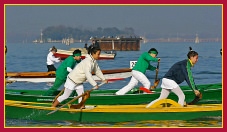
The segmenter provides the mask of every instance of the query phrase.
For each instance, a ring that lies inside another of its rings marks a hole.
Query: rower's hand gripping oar
[[[49,115],[55,113],[57,111],[67,105],[75,101],[81,97],[84,96],[94,90],[97,89],[96,86],[91,89],[87,91],[81,95],[76,97],[70,101],[60,107],[55,110],[48,113],[46,114]],[[107,82],[104,82],[98,85],[99,87],[106,83]]]
[[[192,99],[192,101],[188,103],[188,105],[192,105],[197,103],[198,101],[202,99],[202,93],[197,90],[195,90],[195,97],[193,101]]]
[[[68,105],[70,109],[78,109],[83,108],[81,107],[85,105],[85,103],[90,96],[90,92],[86,92],[87,94],[86,93],[84,97],[83,95],[82,101],[80,103],[76,104],[70,104]],[[108,79],[107,78],[106,83],[110,83],[108,82],[112,79]]]
[[[155,89],[158,85],[160,81],[160,79],[158,79],[158,77],[159,65],[160,61],[159,60],[157,66],[156,70],[156,74],[154,84],[155,85],[151,86],[150,90]]]

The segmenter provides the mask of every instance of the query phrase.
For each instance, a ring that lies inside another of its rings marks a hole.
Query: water
[[[222,57],[220,54],[220,50],[222,47],[222,43],[201,43],[197,44],[191,43],[147,43],[145,44],[141,44],[141,48],[140,51],[117,51],[117,57],[113,60],[98,60],[99,65],[101,69],[108,69],[125,68],[129,67],[129,61],[136,61],[142,52],[147,52],[151,48],[156,48],[159,52],[158,56],[161,60],[159,70],[158,77],[161,78],[175,62],[185,59],[187,54],[189,50],[189,46],[191,46],[193,50],[197,51],[199,54],[199,60],[196,65],[192,69],[193,74],[194,78],[196,84],[222,83]],[[37,71],[47,71],[46,64],[46,57],[51,47],[54,46],[60,49],[68,49],[78,47],[83,47],[85,43],[77,43],[67,46],[63,44],[58,43],[46,44],[20,43],[7,43],[7,47],[8,51],[6,55],[6,64],[7,72],[14,72]],[[64,127],[108,127],[142,127],[140,126],[148,127],[200,127],[218,127],[222,126],[222,117],[218,117],[214,119],[204,119],[204,121],[192,121],[187,122],[183,121],[171,121],[171,123],[164,123],[156,121],[142,122],[135,122],[112,124],[104,123],[90,124],[83,124],[71,122],[64,121],[60,122],[40,122],[6,119],[6,126],[12,126],[39,127],[41,126],[46,127],[53,127],[57,126]],[[50,87],[45,83],[36,83],[20,82],[16,82],[6,86],[6,88],[21,89],[47,89]],[[118,89],[123,87],[129,82],[130,78],[113,83],[105,84],[106,85],[99,88],[101,89]],[[153,83],[155,76],[155,72],[147,71],[146,74],[149,80]],[[89,83],[85,83],[85,90],[93,87]],[[158,64],[154,62],[150,62],[154,67]],[[56,63],[54,67],[58,67],[60,63]],[[180,85],[187,85],[185,82]],[[198,122],[200,125],[198,126]]]

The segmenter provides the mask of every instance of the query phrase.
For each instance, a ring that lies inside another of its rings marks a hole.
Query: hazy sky
[[[30,5],[28,6],[10,5],[6,7],[6,25],[7,41],[11,41],[22,40],[27,37],[32,38],[36,38],[40,35],[40,30],[45,28],[49,26],[54,26],[63,25],[72,27],[76,28],[89,29],[95,30],[99,27],[105,28],[106,27],[116,27],[121,30],[127,27],[131,27],[135,29],[135,33],[140,36],[147,35],[153,35],[174,36],[178,34],[179,36],[190,35],[194,35],[197,33],[201,36],[206,36],[221,37],[222,29],[222,5],[216,6],[207,5],[205,6],[188,6],[184,5],[178,6],[169,5],[163,6],[151,5],[143,6],[139,5],[135,6],[123,5],[125,6],[115,5],[116,6],[110,5],[100,6],[96,5],[74,6],[76,5],[66,6],[67,5],[55,6],[48,5],[44,6]]]

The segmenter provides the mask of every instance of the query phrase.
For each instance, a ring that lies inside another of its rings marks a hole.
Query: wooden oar
[[[87,91],[81,95],[76,97],[70,101],[60,107],[55,110],[48,113],[46,114],[49,115],[55,113],[57,111],[67,105],[75,101],[81,97],[84,96],[92,91],[96,89],[96,87],[93,87],[93,88]],[[106,83],[104,82],[98,85],[99,87],[103,85],[104,84]]]
[[[65,88],[63,88],[54,99],[52,102],[53,104],[59,96],[64,92]],[[113,80],[114,81],[119,79],[108,79],[108,82]],[[81,100],[80,106],[83,102]],[[122,80],[124,79],[120,79],[118,80]],[[85,104],[86,99],[84,102]]]
[[[73,105],[75,104],[68,104],[69,108],[72,109],[80,109],[85,103],[90,96],[90,92],[86,92],[85,96],[83,96],[82,101],[78,104]]]
[[[156,73],[154,84],[153,87],[152,85],[150,90],[155,89],[158,85],[160,81],[160,79],[158,79],[159,63],[161,62],[158,61]]]
[[[59,96],[64,92],[65,88],[63,88],[54,99],[52,103],[54,103]]]

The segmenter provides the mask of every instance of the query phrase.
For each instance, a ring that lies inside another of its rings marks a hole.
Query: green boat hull
[[[24,102],[20,103],[5,103],[5,112],[6,118],[17,119],[29,120],[44,121],[66,121],[87,122],[91,123],[92,122],[122,122],[137,121],[160,120],[190,120],[197,119],[205,117],[218,116],[222,116],[222,106],[223,105],[219,104],[193,105],[185,107],[169,107],[145,108],[146,105],[98,105],[90,109],[74,109],[62,108],[51,114],[47,114],[51,112],[56,108],[49,107],[51,103],[41,104],[31,104]]]
[[[66,121],[86,122],[123,122],[136,121],[157,120],[191,120],[196,119],[207,116],[207,115],[212,116],[221,116],[222,112],[220,111],[215,111],[196,113],[195,114],[189,113],[182,113],[184,112],[178,113],[164,113],[160,112],[158,113],[132,113],[128,114],[124,113],[103,113],[97,112],[99,113],[85,113],[81,112],[78,114],[74,114],[67,112],[60,112],[56,115],[52,115],[48,116],[46,114],[51,111],[42,111],[30,109],[23,109],[11,107],[6,107],[6,117],[18,119],[32,120],[45,121],[63,121],[68,120]],[[20,111],[20,114],[17,114],[18,111]],[[17,111],[16,113],[14,112]],[[98,118],[101,117],[103,118]]]
[[[160,95],[161,88],[158,88],[154,90],[152,94],[150,94],[138,93],[138,88],[135,88],[129,92],[125,95],[114,95],[114,93],[118,90],[96,90],[92,91],[90,96],[86,102],[86,105],[123,105],[142,104],[147,104],[153,100],[157,99]],[[46,91],[40,90],[22,90],[6,89],[5,95],[5,99],[8,100],[28,101],[29,102],[52,102],[55,97],[56,96],[42,96],[42,94]],[[213,84],[199,85],[197,86],[203,94],[202,99],[197,103],[222,103],[222,84],[220,83],[218,84]],[[185,101],[187,102],[187,103],[192,101],[195,97],[195,96],[191,89],[187,86],[181,86],[182,90],[183,90],[186,97]],[[173,100],[178,101],[178,97],[173,93],[171,93],[168,97],[168,98]],[[68,99],[61,103],[63,104],[66,103],[74,98],[72,96]],[[55,93],[57,95],[59,91]],[[77,101],[74,102],[77,103]]]

